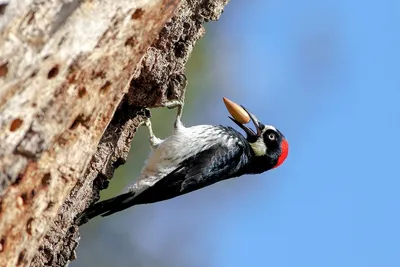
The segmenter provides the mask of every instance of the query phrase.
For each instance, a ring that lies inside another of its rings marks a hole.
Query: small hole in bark
[[[1,188],[7,188],[5,187],[9,184],[8,183],[7,179],[5,179],[1,181],[0,183],[1,187],[0,185]]]
[[[24,121],[19,118],[16,119],[14,119],[11,124],[10,127],[10,131],[13,132],[19,129],[23,122]]]
[[[85,87],[79,87],[78,90],[78,94],[79,98],[81,98],[86,95],[87,92]]]
[[[141,18],[144,13],[144,10],[140,8],[136,9],[135,11],[132,15],[132,19],[137,19]]]
[[[32,233],[32,224],[34,219],[32,218],[30,218],[27,223],[26,227],[27,231],[27,232],[30,236]]]
[[[30,199],[34,198],[35,194],[36,196],[36,192],[33,188],[30,193]]]
[[[22,200],[22,204],[27,203],[28,199],[28,194],[27,193],[23,193],[20,197]],[[21,202],[21,200],[17,200],[20,202]]]
[[[43,251],[46,256],[46,258],[52,258],[52,251],[50,249],[46,248],[44,248]]]
[[[166,93],[167,93],[166,96],[167,94],[167,99],[173,99],[174,93],[175,95],[174,90],[174,88],[170,86],[169,86]]]
[[[5,77],[8,73],[8,62],[5,63],[1,65],[0,66],[0,77]]]
[[[50,185],[51,175],[50,173],[46,173],[42,178],[41,182],[42,186],[48,186]]]
[[[179,58],[183,58],[185,56],[186,52],[186,50],[185,43],[181,42],[178,42],[175,46],[174,53],[175,51],[175,56]]]
[[[45,210],[46,211],[47,211],[51,210],[54,206],[54,202],[50,201],[47,206]]]
[[[24,174],[20,173],[14,183],[16,185],[17,185],[21,182],[23,175]]]
[[[22,250],[18,257],[17,265],[21,265],[25,257],[25,249],[23,252]]]
[[[106,93],[109,88],[111,84],[109,81],[106,81],[104,85],[100,88],[100,92],[102,93]]]
[[[76,117],[74,121],[70,127],[70,130],[75,130],[81,122],[81,115],[77,116],[79,117]]]
[[[8,4],[9,3],[1,3],[0,6],[0,15],[4,15],[5,14],[5,10]]]
[[[103,80],[106,76],[106,73],[100,70],[101,71],[97,71],[92,73],[92,78],[103,78]]]
[[[75,232],[75,227],[71,226],[69,229],[69,233],[72,234]]]
[[[4,237],[0,239],[0,252],[1,252],[5,250],[6,241],[5,237]]]
[[[77,116],[74,121],[71,125],[69,129],[71,130],[75,130],[80,125],[84,126],[84,127],[88,128],[88,122],[90,121],[90,117],[86,117],[82,114],[81,114]]]
[[[59,66],[57,65],[55,65],[48,73],[48,79],[52,79],[53,78],[58,74],[59,70]]]
[[[125,44],[125,46],[129,46],[134,47],[134,46],[136,42],[135,43],[135,39],[132,35],[132,37],[128,37],[130,38],[126,39]]]

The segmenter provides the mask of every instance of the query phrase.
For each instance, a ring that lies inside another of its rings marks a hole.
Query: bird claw
[[[153,132],[151,121],[149,118],[144,119],[144,120],[142,125],[147,127],[149,132],[149,139],[150,147],[153,149],[157,148],[160,143],[162,143],[163,140],[155,136]]]
[[[173,109],[178,107],[182,107],[183,106],[183,102],[179,100],[169,100],[169,101],[164,103],[164,106],[168,108],[169,109]]]

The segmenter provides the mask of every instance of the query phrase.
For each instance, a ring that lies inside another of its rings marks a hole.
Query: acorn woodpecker
[[[165,105],[169,108],[177,108],[177,114],[172,135],[164,140],[159,139],[153,134],[150,119],[144,121],[149,131],[149,139],[152,150],[137,180],[126,192],[113,198],[95,203],[78,216],[77,222],[80,226],[92,218],[100,215],[104,217],[123,210],[135,205],[151,203],[167,200],[205,187],[220,181],[246,174],[258,174],[277,167],[283,163],[288,154],[288,143],[282,133],[273,126],[263,124],[252,114],[242,107],[249,116],[255,127],[256,131],[254,131],[234,118],[229,118],[234,122],[246,133],[246,137],[231,127],[225,126],[200,125],[186,128],[181,121],[183,105],[180,101],[170,101]]]

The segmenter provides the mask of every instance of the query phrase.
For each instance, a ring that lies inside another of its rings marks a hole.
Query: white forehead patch
[[[276,132],[277,132],[277,131],[275,127],[270,125],[265,125],[265,127],[263,131],[262,130],[263,133],[268,130],[272,130]]]

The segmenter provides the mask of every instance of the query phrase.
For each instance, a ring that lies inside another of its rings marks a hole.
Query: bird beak
[[[232,121],[236,123],[239,127],[243,129],[249,137],[257,138],[260,137],[265,126],[260,122],[258,120],[255,116],[248,111],[245,107],[241,105],[241,106],[246,112],[248,114],[256,129],[257,133],[256,133],[251,129],[243,124],[239,122],[235,119],[231,117],[229,117]]]

